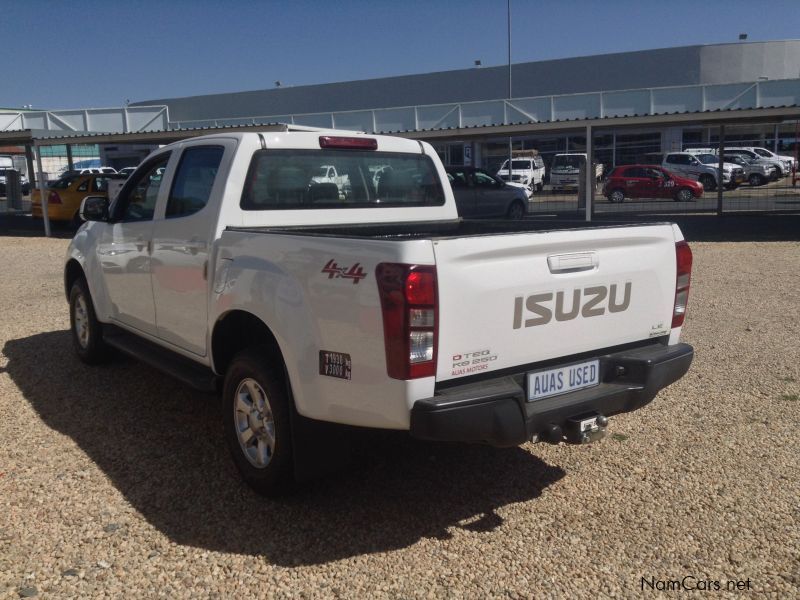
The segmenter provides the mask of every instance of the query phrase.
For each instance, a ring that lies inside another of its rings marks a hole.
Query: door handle
[[[599,258],[597,252],[582,252],[580,253],[574,253],[555,255],[549,256],[547,260],[549,269],[551,273],[568,273],[585,271],[597,269],[599,265]]]

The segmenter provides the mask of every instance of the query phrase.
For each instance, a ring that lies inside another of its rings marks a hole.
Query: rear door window
[[[185,149],[182,156],[175,175],[167,204],[165,217],[170,218],[186,216],[193,214],[201,210],[208,202],[224,152],[224,148],[220,146],[196,146]]]

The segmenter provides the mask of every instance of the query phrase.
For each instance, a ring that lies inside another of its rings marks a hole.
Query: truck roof
[[[263,139],[262,147],[269,149],[293,148],[298,149],[319,148],[319,138],[324,136],[375,139],[378,144],[378,151],[413,153],[422,154],[422,142],[398,137],[367,134],[359,132],[323,129],[315,131],[292,131],[284,132],[268,131],[228,132],[200,136],[177,142],[164,147],[175,146],[197,140],[231,139],[246,140],[253,140],[259,143]]]

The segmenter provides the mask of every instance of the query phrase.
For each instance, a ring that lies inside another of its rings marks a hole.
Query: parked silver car
[[[500,218],[521,219],[527,213],[528,197],[524,188],[510,185],[481,169],[473,167],[447,167],[446,170],[454,195],[460,217]]]

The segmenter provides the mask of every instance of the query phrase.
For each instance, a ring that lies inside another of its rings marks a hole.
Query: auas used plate
[[[537,400],[569,392],[594,386],[599,383],[599,360],[595,360],[539,371],[527,373],[527,392],[529,401]]]

